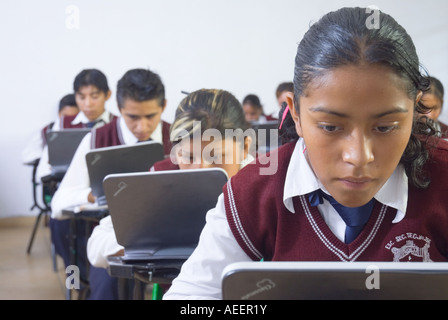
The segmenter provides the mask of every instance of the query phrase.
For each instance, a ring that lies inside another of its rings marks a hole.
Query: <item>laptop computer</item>
[[[91,129],[81,128],[79,129],[66,129],[58,131],[48,131],[46,134],[48,149],[49,162],[52,171],[51,175],[56,178],[62,179],[66,172],[76,151],[79,144],[84,137]]]
[[[96,198],[96,205],[103,206],[107,203],[103,188],[103,179],[109,174],[116,173],[147,172],[152,167],[154,163],[164,159],[164,153],[162,144],[152,141],[148,142],[144,142],[133,145],[123,145],[93,149],[86,154],[86,160],[92,193]]]
[[[426,262],[243,262],[230,264],[222,272],[222,289],[223,299],[230,300],[366,300],[392,300],[401,299],[406,300],[417,299],[448,300],[448,263]]]
[[[208,210],[215,207],[219,195],[228,179],[226,172],[219,168],[208,168],[204,169],[174,170],[127,174],[110,174],[104,180],[104,187],[110,214],[118,243],[124,247],[125,254],[121,259],[125,262],[171,259],[187,259],[196,247],[201,232],[205,224],[205,217]]]
[[[255,131],[256,135],[256,140],[258,147],[258,154],[263,154],[271,150],[275,149],[281,145],[281,140],[279,137],[278,128],[279,124],[278,120],[270,120],[272,121],[260,122],[252,122],[252,127]]]

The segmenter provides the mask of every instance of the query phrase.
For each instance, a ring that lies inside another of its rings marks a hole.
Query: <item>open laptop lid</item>
[[[148,142],[144,142],[133,145],[123,145],[94,149],[86,154],[86,161],[89,175],[92,194],[96,197],[99,204],[105,204],[105,195],[103,189],[103,180],[108,174],[119,173],[142,172],[149,171],[155,162],[165,159],[164,158],[163,146],[159,143],[152,141]]]
[[[228,178],[226,172],[218,167],[206,169],[174,170],[128,174],[116,174],[108,175],[104,181],[104,188],[111,217],[118,243],[125,248],[124,261],[157,259],[177,259],[186,258],[192,253],[198,242],[200,234],[205,224],[205,216],[208,210],[215,207],[218,197],[222,193],[222,189]]]
[[[46,134],[48,149],[49,164],[51,165],[53,174],[57,174],[61,173],[64,174],[67,170],[76,151],[79,144],[84,137],[91,130],[86,128],[82,128],[78,129],[66,129],[58,131],[48,131]]]
[[[230,300],[303,300],[316,299],[336,300],[391,299],[448,299],[448,263],[423,262],[266,262],[244,262],[232,264],[226,267],[222,274],[222,289],[223,299]]]

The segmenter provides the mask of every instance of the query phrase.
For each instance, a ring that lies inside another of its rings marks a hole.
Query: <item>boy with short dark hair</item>
[[[53,227],[53,239],[59,239],[60,250],[67,267],[70,263],[69,246],[67,237],[70,221],[62,214],[62,210],[68,207],[80,205],[90,202],[94,203],[96,199],[92,196],[87,166],[85,159],[86,154],[92,149],[121,145],[132,145],[142,141],[152,140],[161,143],[164,147],[164,152],[167,157],[171,150],[171,143],[169,137],[170,124],[160,119],[166,105],[164,86],[159,76],[151,71],[143,69],[134,69],[128,71],[119,81],[117,87],[117,101],[121,116],[113,119],[110,123],[99,128],[95,128],[83,138],[63,179],[51,202]],[[78,234],[79,267],[87,265],[86,249],[85,245],[89,234]]]
[[[116,117],[105,108],[106,101],[110,98],[111,92],[108,86],[107,79],[102,71],[95,69],[84,69],[75,78],[73,86],[76,103],[80,110],[76,115],[62,116],[53,125],[52,130],[56,131],[64,129],[77,128],[96,128],[108,123]],[[44,177],[51,174],[51,167],[48,162],[48,148],[45,147],[42,154],[41,160],[37,169],[37,177],[39,181]]]

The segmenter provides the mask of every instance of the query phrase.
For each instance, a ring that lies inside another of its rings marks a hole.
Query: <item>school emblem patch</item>
[[[389,241],[385,247],[386,249],[390,250],[393,255],[393,262],[403,262],[407,261],[420,262],[433,262],[430,258],[429,253],[430,244],[431,240],[427,237],[413,233],[406,233],[395,237],[394,240]]]

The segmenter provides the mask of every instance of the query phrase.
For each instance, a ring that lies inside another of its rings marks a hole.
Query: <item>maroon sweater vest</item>
[[[92,130],[91,149],[97,148],[113,146],[122,145],[124,144],[120,130],[117,116],[111,122],[101,127]],[[169,134],[170,124],[166,122],[162,121],[162,134],[164,153],[165,155],[169,155],[171,150],[171,142],[169,138]]]
[[[448,180],[448,142],[441,140],[431,152],[431,157],[425,165],[425,171],[429,173],[431,184],[427,189],[418,189],[409,185],[408,203],[405,217],[399,223],[392,223],[397,211],[376,201],[372,214],[367,224],[358,237],[351,244],[345,244],[334,235],[321,216],[317,208],[311,206],[307,196],[298,196],[293,199],[295,213],[291,213],[283,204],[283,196],[284,182],[289,162],[295,143],[289,143],[275,150],[278,154],[278,169],[275,175],[259,175],[259,170],[263,161],[247,165],[223,187],[226,214],[231,230],[240,246],[253,260],[294,261],[448,261],[448,200],[445,187]]]
[[[157,162],[153,165],[154,171],[158,171],[175,170],[180,170],[179,166],[173,163],[170,158],[166,158],[166,159]]]
[[[61,129],[80,128],[85,128],[86,126],[85,124],[81,123],[76,124],[72,124],[72,121],[75,119],[76,115],[74,116],[65,116],[61,117],[60,122]]]
[[[50,129],[51,130],[54,124],[54,122],[52,122],[46,126],[41,130],[41,134],[42,140],[44,143],[45,146],[47,143],[47,135],[46,137],[47,131],[48,133]]]

